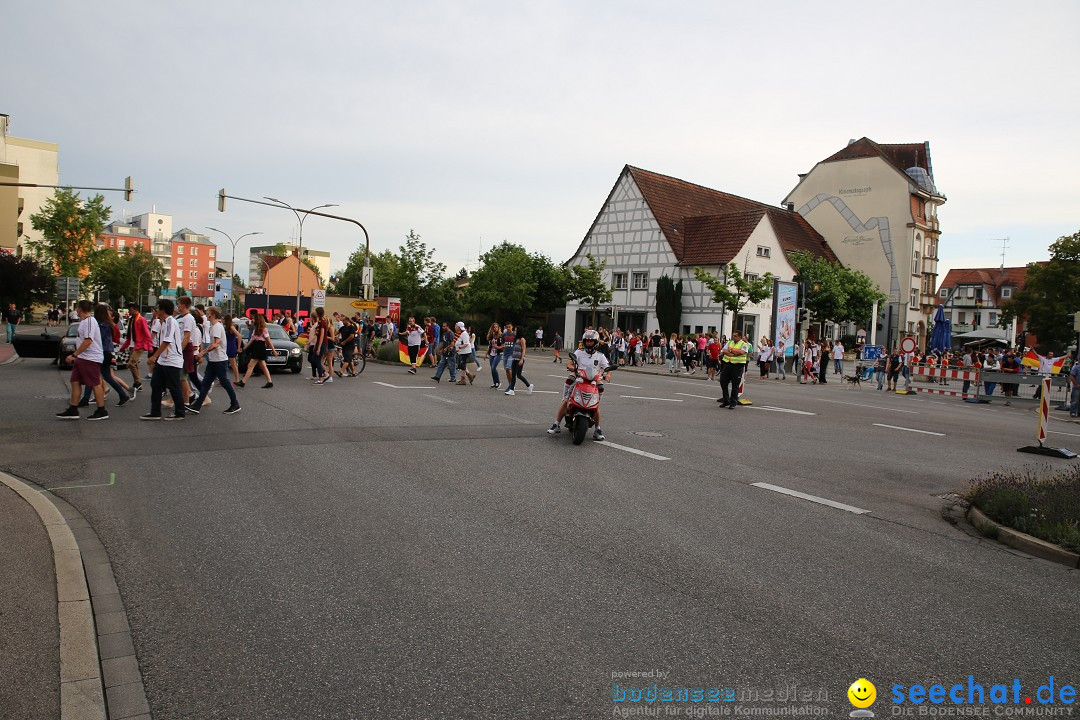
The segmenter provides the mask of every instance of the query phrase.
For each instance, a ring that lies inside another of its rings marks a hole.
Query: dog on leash
[[[859,387],[861,389],[860,375],[843,375],[844,381],[848,384],[849,388]]]

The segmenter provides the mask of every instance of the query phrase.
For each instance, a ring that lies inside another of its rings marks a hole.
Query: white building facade
[[[786,253],[801,249],[836,260],[822,238],[796,213],[626,165],[576,253],[565,265],[588,265],[587,254],[606,263],[604,274],[613,289],[613,300],[598,313],[598,325],[650,332],[658,328],[655,308],[657,280],[665,275],[683,283],[680,333],[717,332],[729,335],[734,325],[755,340],[771,332],[772,298],[745,308],[739,316],[712,302],[712,292],[694,277],[697,266],[715,275],[733,261],[747,275],[761,276],[770,271],[779,280],[791,280],[795,273]],[[571,301],[567,306],[564,332],[566,338],[577,338],[591,321],[592,308]]]

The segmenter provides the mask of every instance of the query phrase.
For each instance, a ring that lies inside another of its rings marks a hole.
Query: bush
[[[382,342],[378,348],[375,356],[380,360],[390,362],[399,361],[399,354],[398,343],[394,341],[387,342]]]
[[[1023,471],[1002,471],[973,480],[965,496],[972,504],[976,505],[990,518],[1000,523],[1049,542],[1055,543],[1075,552],[1080,552],[1080,466],[1074,465],[1056,474],[1046,468]]]

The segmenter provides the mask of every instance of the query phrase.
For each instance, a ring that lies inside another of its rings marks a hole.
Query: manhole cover
[[[642,437],[664,437],[661,433],[657,432],[647,431],[628,431],[629,434],[631,434]]]

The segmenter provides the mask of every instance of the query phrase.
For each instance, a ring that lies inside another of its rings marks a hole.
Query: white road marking
[[[771,406],[757,405],[752,405],[748,408],[754,409],[786,413],[809,416],[814,416],[817,414],[813,412],[796,410]]]
[[[664,398],[651,397],[637,396],[627,396],[623,395],[619,397],[629,399],[633,399],[652,400],[656,401],[677,402],[684,402],[680,399]]]
[[[920,414],[916,411],[899,409],[880,406],[867,405],[863,404],[831,400],[819,398],[818,401],[823,402],[870,408],[910,414]]]
[[[450,404],[458,404],[457,402],[446,398],[429,394],[424,394],[424,398],[425,397],[441,401]]]
[[[497,413],[496,416],[504,418],[517,423],[522,424],[534,425],[535,423],[531,421],[515,417],[507,414]]]
[[[670,458],[629,447],[610,442],[611,441],[602,441],[595,444],[616,449],[617,449],[645,457],[656,460],[663,461],[670,460]]]
[[[803,493],[767,483],[758,482],[751,484],[752,486],[811,501],[820,504],[850,512],[856,514],[865,514],[871,511],[844,504],[816,496]]]
[[[1069,436],[1074,437],[1080,437],[1080,434],[1069,433],[1058,431],[1049,431],[1049,430],[1046,432],[1053,434],[1057,434]]]
[[[686,393],[677,392],[676,395],[680,395],[690,397],[712,400],[717,400],[717,398],[710,396],[705,396]]]
[[[685,384],[689,385],[700,386],[700,381],[689,381],[679,380],[667,379],[667,382],[670,382],[678,384]]]
[[[642,389],[642,386],[637,386],[622,384],[613,382],[609,382],[605,384],[608,386],[623,387],[635,389]],[[559,378],[565,380],[567,377],[567,375],[559,375],[549,374],[548,377]]]
[[[373,381],[373,384],[379,385],[390,388],[395,389],[430,389],[431,386],[399,386],[379,381]]]
[[[562,394],[562,391],[533,390],[531,394]],[[529,394],[527,389],[522,391],[515,390],[515,393]]]
[[[938,436],[945,436],[945,434],[941,433],[916,429],[877,423],[873,423],[874,426],[905,431]]]

